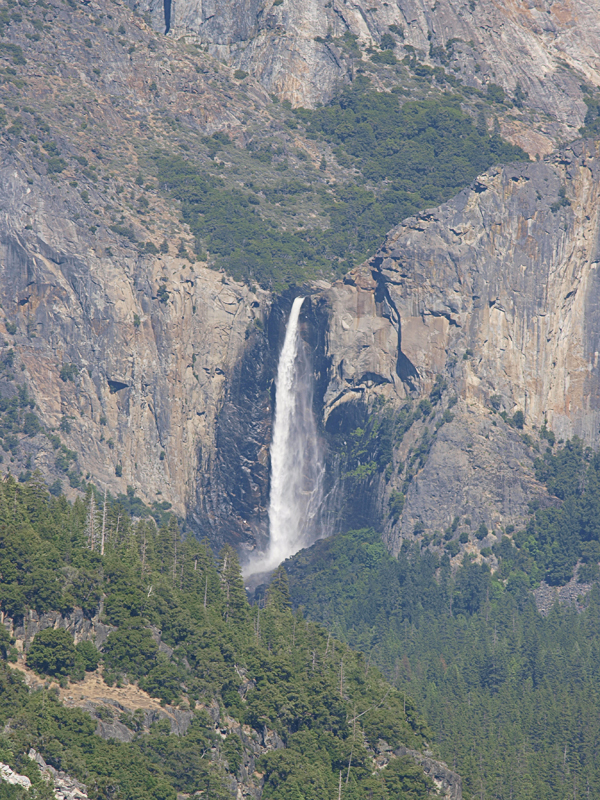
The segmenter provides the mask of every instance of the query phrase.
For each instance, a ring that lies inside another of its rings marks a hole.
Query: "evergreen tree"
[[[231,546],[225,544],[219,555],[219,565],[218,569],[221,581],[221,591],[225,608],[224,613],[226,620],[232,619],[241,620],[245,618],[248,608],[248,604],[242,576],[241,569],[237,555]]]
[[[283,565],[280,565],[276,570],[273,575],[270,582],[267,593],[267,605],[275,608],[281,611],[291,609],[292,604],[289,589],[289,583],[287,573]]]
[[[8,634],[0,636],[0,749],[29,765],[26,754],[32,745],[54,766],[87,781],[89,790],[100,796],[118,796],[126,800],[175,800],[176,792],[227,798],[233,777],[254,755],[232,731],[230,721],[253,726],[257,733],[276,732],[285,748],[264,755],[265,797],[290,800],[298,796],[333,797],[341,770],[344,774],[344,798],[389,798],[384,779],[375,768],[373,745],[382,735],[390,746],[423,747],[424,727],[409,700],[385,684],[373,666],[366,671],[364,659],[330,638],[323,629],[290,612],[286,574],[281,570],[274,577],[267,609],[249,608],[237,556],[231,547],[224,548],[216,565],[210,548],[190,537],[181,541],[176,523],[157,531],[153,521],[124,522],[125,537],[106,541],[105,554],[88,546],[90,496],[71,505],[64,498],[43,494],[43,487],[0,482],[0,508],[14,504],[6,524],[0,524],[0,610],[14,618],[32,608],[67,612],[79,605],[88,617],[96,614],[103,599],[103,618],[113,627],[99,654],[89,640],[75,645],[65,629],[46,629],[37,635],[28,655],[30,666],[61,680],[79,681],[103,659],[105,682],[137,681],[139,687],[165,703],[224,709],[219,725],[226,737],[215,733],[214,721],[197,707],[187,733],[176,738],[162,721],[144,731],[143,715],[122,714],[121,719],[137,733],[131,742],[106,741],[95,735],[97,721],[79,709],[63,707],[53,692],[29,692],[3,661],[13,655]],[[427,794],[412,783],[407,795],[422,800]],[[115,504],[107,497],[107,520]],[[177,547],[176,578],[173,582],[175,543]]]

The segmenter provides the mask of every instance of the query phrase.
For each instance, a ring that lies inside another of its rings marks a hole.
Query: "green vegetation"
[[[600,93],[593,87],[589,87],[585,84],[580,87],[584,93],[583,99],[587,106],[587,111],[584,122],[584,126],[580,129],[579,133],[583,136],[592,138],[600,136]]]
[[[561,186],[558,193],[558,198],[556,202],[551,205],[551,210],[554,214],[563,207],[569,207],[571,204],[570,200],[566,196],[566,190],[564,186]]]
[[[42,426],[37,416],[34,412],[35,403],[28,393],[26,385],[21,385],[12,397],[8,398],[0,395],[0,445],[5,452],[11,452],[14,456],[19,448],[19,441],[16,435],[22,433],[32,437],[42,430]],[[11,348],[5,355],[2,363],[8,368],[12,368],[14,361],[14,352]]]
[[[578,578],[584,581],[597,580],[600,576],[598,565],[600,558],[600,456],[585,449],[577,438],[553,453],[549,447],[544,456],[536,461],[536,476],[547,485],[549,491],[557,500],[555,505],[536,509],[525,529],[515,534],[512,540],[505,538],[494,548],[503,563],[503,574],[508,578],[531,585],[542,579],[553,585],[561,585],[569,581],[579,561]]]
[[[68,676],[76,680],[82,678],[85,671],[93,671],[98,667],[99,657],[97,650],[90,642],[83,642],[75,646],[71,635],[65,629],[45,629],[36,635],[27,655],[27,665],[40,674],[64,678]]]
[[[409,760],[392,757],[386,769],[375,770],[373,749],[381,737],[391,746],[423,747],[428,732],[411,699],[389,686],[366,660],[291,609],[285,570],[277,572],[263,608],[249,607],[235,552],[226,546],[216,560],[205,544],[181,537],[175,517],[159,529],[151,519],[134,523],[121,506],[108,509],[102,557],[99,548],[102,519],[90,488],[86,499],[69,504],[63,496],[53,497],[36,478],[19,485],[10,476],[0,484],[0,609],[18,622],[28,609],[69,611],[77,605],[92,616],[103,597],[104,620],[115,627],[100,654],[89,642],[75,646],[68,631],[48,629],[36,634],[26,658],[30,668],[64,682],[79,679],[102,659],[106,683],[134,681],[161,701],[197,709],[185,736],[171,736],[167,722],[155,723],[148,732],[134,715],[126,718],[130,729],[137,731],[132,742],[105,741],[95,735],[96,721],[80,710],[63,708],[52,690],[28,692],[21,678],[6,663],[13,650],[5,632],[0,644],[0,750],[15,768],[24,768],[29,747],[35,747],[49,763],[85,782],[92,798],[175,800],[175,792],[199,793],[224,800],[232,796],[229,776],[254,757],[243,739],[227,728],[226,714],[262,734],[265,727],[276,732],[286,747],[261,755],[255,766],[266,777],[263,797],[296,800],[300,786],[303,798],[314,800],[335,796],[343,773],[343,798],[371,797],[384,800],[398,797],[399,786],[410,798],[426,798],[431,784]],[[203,707],[215,701],[220,709],[220,728],[229,730],[223,739]],[[158,628],[172,655],[160,651],[152,633]]]
[[[262,284],[281,288],[287,283],[300,282],[303,278],[315,276],[319,270],[329,271],[329,266],[319,232],[293,233],[280,230],[275,222],[262,218],[254,194],[222,188],[220,180],[197,168],[193,163],[178,156],[161,156],[156,160],[157,174],[162,187],[182,203],[182,217],[196,237],[196,252],[207,249],[218,259],[215,263],[226,268],[234,278],[258,281]]]
[[[497,135],[490,136],[478,129],[460,107],[461,97],[453,95],[441,95],[438,99],[400,103],[397,94],[372,91],[366,78],[357,81],[329,106],[312,111],[300,110],[296,112],[307,124],[307,133],[322,136],[340,147],[340,152],[358,160],[357,166],[368,180],[379,181],[387,179],[392,183],[381,200],[394,206],[404,217],[427,205],[436,205],[446,200],[472,181],[475,176],[494,163],[528,159],[522,150],[505,142]]]
[[[600,794],[600,774],[595,750],[600,732],[600,705],[596,679],[600,668],[600,592],[595,587],[583,612],[557,607],[545,619],[538,614],[526,584],[513,574],[504,580],[506,564],[500,552],[501,571],[492,575],[488,567],[465,560],[463,567],[453,576],[448,557],[405,544],[397,559],[388,554],[377,532],[367,529],[324,540],[287,562],[292,600],[309,617],[324,624],[379,665],[399,690],[409,692],[423,706],[442,757],[462,775],[465,796],[521,800],[543,797],[549,800]]]
[[[64,364],[61,368],[60,373],[60,377],[63,382],[71,381],[74,382],[75,378],[79,373],[79,368],[75,364],[69,363],[71,364]]]
[[[381,244],[388,230],[407,216],[448,200],[493,163],[527,159],[526,153],[473,124],[472,118],[461,110],[461,97],[446,94],[431,100],[401,102],[397,93],[373,91],[367,78],[360,76],[329,106],[314,110],[296,109],[290,125],[304,124],[308,137],[331,144],[341,167],[358,169],[361,177],[325,188],[294,180],[260,188],[268,204],[283,203],[303,194],[319,205],[328,227],[285,231],[269,214],[255,188],[249,191],[227,188],[220,176],[214,176],[183,157],[163,154],[155,158],[155,168],[162,189],[181,202],[182,217],[196,237],[196,253],[210,251],[215,266],[223,267],[237,279],[253,280],[276,289],[320,275],[339,274],[361,262]],[[206,140],[210,155],[233,145],[224,134]],[[250,154],[259,161],[271,164],[274,151],[269,147],[255,147]],[[381,58],[395,58],[387,48],[377,55]],[[327,160],[322,157],[321,172],[327,170]]]
[[[12,63],[18,66],[23,65],[27,63],[21,47],[15,44],[7,42],[0,42],[0,56],[9,57],[11,58]],[[2,24],[0,16],[0,25]]]
[[[426,536],[420,544],[404,544],[398,558],[390,557],[378,533],[369,528],[322,541],[289,562],[292,603],[377,663],[398,688],[411,692],[425,710],[443,757],[464,777],[468,794],[528,800],[533,797],[560,798],[588,786],[592,794],[600,790],[594,743],[600,732],[600,708],[595,681],[600,650],[600,630],[597,625],[600,612],[600,458],[576,439],[553,451],[554,435],[543,425],[539,437],[551,444],[535,463],[536,475],[555,499],[544,507],[533,505],[528,525],[517,533],[511,525],[483,555],[496,558],[499,565],[493,576],[487,564],[476,565],[467,554],[460,569],[453,576],[449,562],[470,539],[457,518],[432,544]],[[347,437],[346,463],[356,466],[345,477],[361,481],[389,467],[390,448],[419,417],[428,419],[442,399],[446,384],[440,378],[428,398],[393,414],[383,406]],[[580,581],[596,582],[582,613],[556,607],[545,620],[537,613],[530,590],[542,580],[560,586],[576,575]],[[431,442],[427,428],[407,461],[417,466]],[[389,497],[389,515],[397,520],[404,505],[404,491],[394,490]],[[473,535],[480,542],[491,534],[484,522]],[[519,412],[504,421],[521,429],[524,416]]]

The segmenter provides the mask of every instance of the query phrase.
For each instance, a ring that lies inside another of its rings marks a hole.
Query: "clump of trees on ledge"
[[[330,105],[313,110],[297,109],[290,125],[303,125],[309,138],[318,139],[332,147],[339,165],[353,171],[346,182],[328,184],[283,180],[277,187],[227,188],[222,179],[182,157],[163,153],[155,156],[155,168],[161,189],[181,203],[181,214],[196,238],[196,251],[204,257],[209,250],[212,264],[240,280],[255,281],[276,291],[318,276],[330,277],[342,274],[374,253],[383,241],[387,232],[404,218],[447,201],[493,164],[529,159],[525,151],[504,141],[496,131],[489,135],[484,118],[477,123],[461,108],[462,97],[445,93],[431,99],[402,102],[398,93],[375,90],[366,76],[360,74]],[[314,225],[301,229],[285,228],[277,221],[276,206],[304,196],[320,214]],[[217,143],[222,147],[233,146],[222,133]],[[269,152],[259,151],[251,155],[270,158]]]

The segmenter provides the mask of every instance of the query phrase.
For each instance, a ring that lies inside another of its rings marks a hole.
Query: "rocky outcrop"
[[[430,777],[436,787],[438,796],[451,800],[462,800],[462,779],[458,774],[449,769],[447,765],[417,751],[411,750],[404,747],[401,747],[394,751],[395,756],[408,756],[413,759],[416,763],[423,767],[425,774]]]
[[[29,752],[29,758],[38,764],[41,774],[47,781],[52,783],[56,800],[88,800],[87,787],[66,773],[53,767],[45,762],[44,758],[32,748]]]
[[[29,778],[18,773],[11,769],[9,765],[0,762],[0,780],[14,786],[18,786],[27,790],[31,789],[31,782]]]
[[[57,611],[50,611],[39,613],[33,610],[28,610],[21,618],[14,620],[0,611],[0,624],[5,625],[11,636],[16,642],[16,648],[19,653],[26,653],[36,634],[48,628],[67,630],[73,637],[75,644],[84,641],[91,641],[97,648],[101,648],[111,632],[117,628],[100,621],[100,614],[89,618],[79,607],[64,615]]]
[[[476,555],[480,548],[494,545],[508,525],[519,526],[527,517],[531,501],[549,503],[546,492],[535,479],[533,462],[538,453],[524,443],[520,433],[502,422],[489,411],[461,400],[452,410],[452,421],[445,424],[435,433],[424,465],[413,477],[406,495],[403,512],[398,524],[383,516],[388,544],[395,553],[405,538],[410,539],[415,532],[440,534],[450,527],[457,516],[469,536],[469,541],[478,548],[471,551]],[[399,459],[410,459],[410,450],[416,446],[427,425],[422,423],[416,426],[399,448]],[[483,523],[490,533],[481,541],[474,540],[473,533]],[[383,493],[386,500],[393,488],[401,489],[402,483],[393,477],[390,489]],[[464,549],[468,551],[470,546],[466,543]]]
[[[341,406],[360,397],[367,403],[377,393],[387,397],[404,397],[412,376],[410,369],[406,372],[398,361],[399,356],[398,339],[399,321],[397,312],[391,305],[384,285],[379,283],[368,270],[355,270],[340,282],[327,289],[323,294],[329,313],[325,347],[325,354],[329,362],[328,383],[323,399],[323,417],[325,424],[332,428],[336,427],[335,420]]]
[[[53,786],[53,793],[56,800],[87,800],[87,790],[86,786],[62,771],[57,770],[46,763],[42,756],[32,748],[29,752],[29,758],[37,763],[43,778]],[[20,787],[28,791],[33,787],[29,778],[14,771],[8,765],[0,763],[0,782],[3,781],[11,785]]]
[[[171,34],[177,37],[190,32],[213,54],[258,77],[267,90],[297,105],[309,106],[328,100],[341,82],[350,80],[356,68],[344,50],[342,36],[352,34],[364,48],[381,41],[382,36],[394,29],[399,57],[416,52],[424,62],[441,65],[472,86],[483,87],[490,83],[499,84],[511,97],[517,92],[526,93],[528,105],[548,115],[540,126],[538,147],[548,153],[550,139],[581,126],[586,109],[579,86],[582,82],[600,86],[600,67],[597,44],[600,37],[600,7],[597,1],[498,3],[488,0],[468,3],[463,0],[440,0],[433,5],[422,0],[392,4],[378,0],[310,0],[302,3],[247,0],[233,4],[225,0],[131,0],[134,7],[151,15],[156,30],[165,30],[165,9],[169,8]],[[528,121],[513,125],[515,138],[527,136]]]
[[[534,589],[533,594],[537,609],[543,616],[547,616],[556,604],[573,607],[578,611],[582,611],[586,606],[585,598],[592,588],[592,584],[586,583],[581,583],[574,578],[562,587],[550,586],[544,581],[541,582],[538,588]]]

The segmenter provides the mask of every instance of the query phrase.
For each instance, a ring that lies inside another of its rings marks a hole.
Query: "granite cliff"
[[[243,352],[250,331],[261,321],[271,301],[268,293],[237,284],[189,255],[194,243],[174,204],[164,199],[148,170],[148,149],[180,141],[185,151],[216,129],[238,130],[240,99],[225,73],[199,54],[156,36],[124,6],[85,5],[75,10],[54,6],[42,13],[53,36],[33,34],[35,20],[21,17],[10,29],[12,42],[0,51],[7,64],[19,62],[19,73],[7,66],[2,85],[2,159],[0,165],[0,283],[4,327],[2,393],[8,399],[25,383],[47,434],[31,429],[12,450],[6,445],[2,469],[17,473],[38,468],[49,481],[60,479],[64,491],[73,495],[86,474],[115,494],[133,486],[147,503],[168,503],[181,518],[195,505],[197,476],[208,469],[215,438],[215,419],[225,393],[226,377]],[[243,90],[262,107],[269,99],[254,83]],[[49,100],[50,85],[58,101]]]
[[[600,65],[597,45],[600,34],[600,7],[597,2],[512,2],[499,4],[489,0],[442,0],[433,4],[421,1],[392,4],[378,0],[283,2],[261,3],[251,0],[232,4],[224,0],[132,0],[132,6],[150,14],[156,30],[165,30],[165,11],[172,36],[191,34],[215,56],[255,75],[267,90],[297,105],[309,106],[329,100],[340,83],[351,80],[360,62],[360,53],[348,49],[348,36],[354,37],[362,49],[368,48],[393,31],[398,57],[418,58],[425,64],[442,66],[471,86],[479,88],[495,83],[509,95],[527,96],[527,111],[508,124],[516,141],[530,139],[527,129],[535,128],[537,148],[548,153],[553,143],[575,133],[586,113],[580,83],[600,84]]]
[[[351,407],[371,407],[379,394],[398,407],[411,398],[428,397],[441,378],[446,388],[441,404],[412,427],[396,450],[391,483],[371,484],[372,499],[379,493],[379,510],[390,546],[396,550],[404,536],[448,528],[455,517],[469,518],[473,528],[483,522],[493,531],[522,521],[533,498],[547,499],[534,478],[531,462],[539,451],[538,432],[547,427],[561,440],[577,436],[596,448],[599,438],[597,273],[599,236],[597,142],[581,141],[540,162],[492,169],[448,204],[398,225],[374,258],[323,294],[330,314],[326,352],[331,364],[323,411],[326,430],[340,428],[339,416],[352,418]],[[394,523],[384,513],[384,500],[405,484],[411,472],[402,515]],[[426,435],[427,457],[416,473],[408,469],[411,456]],[[523,434],[509,422],[519,410],[525,421]]]

